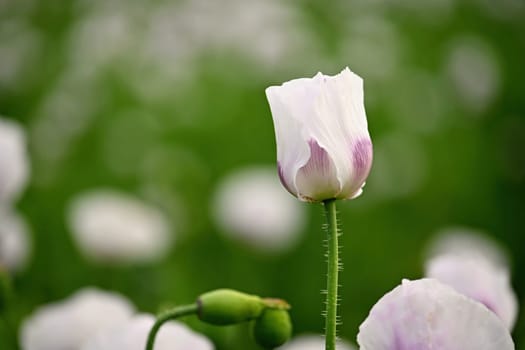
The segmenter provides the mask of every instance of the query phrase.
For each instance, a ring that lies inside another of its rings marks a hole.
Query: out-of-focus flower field
[[[354,344],[359,327],[377,300],[405,279],[423,278],[433,239],[441,233],[482,232],[504,248],[498,259],[509,264],[518,304],[523,302],[525,289],[525,2],[519,0],[359,0],[326,2],[309,0],[188,0],[147,2],[119,0],[0,0],[0,268],[11,277],[13,293],[6,315],[10,322],[0,324],[0,349],[17,349],[22,337],[20,327],[39,306],[65,299],[88,286],[125,295],[134,310],[152,314],[168,306],[193,302],[200,293],[222,286],[289,301],[295,334],[314,338],[323,331],[324,290],[326,274],[322,206],[298,202],[278,183],[274,129],[264,91],[267,86],[319,72],[335,74],[347,66],[364,79],[367,116],[374,149],[374,164],[361,198],[337,204],[342,225],[341,318],[340,337]],[[187,317],[187,325],[211,339],[217,349],[257,349],[245,326],[212,327]],[[512,332],[517,349],[525,349],[525,316],[520,312]]]

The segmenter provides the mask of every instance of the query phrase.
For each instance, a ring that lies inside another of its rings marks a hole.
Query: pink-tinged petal
[[[295,182],[299,198],[305,201],[312,202],[318,202],[328,199],[335,198],[340,191],[340,187],[335,166],[333,161],[328,153],[314,140],[309,140],[308,144],[310,148],[310,157],[307,163],[299,169]]]
[[[479,257],[460,256],[451,254],[438,256],[430,260],[426,264],[425,273],[426,277],[434,278],[450,286],[460,293],[480,302],[497,315],[510,330],[512,329],[516,319],[518,310],[517,299],[512,289],[509,273],[507,269],[503,267],[495,265],[489,260]]]
[[[371,169],[373,157],[373,147],[370,138],[362,138],[351,144],[350,149],[351,168],[348,173],[350,177],[348,181],[344,181],[344,186],[338,197],[340,199],[352,199],[358,197],[362,192],[363,187]]]
[[[320,92],[316,106],[317,114],[317,119],[311,120],[307,127],[308,132],[331,156],[336,167],[339,181],[343,188],[338,197],[339,199],[355,198],[369,172],[358,169],[359,173],[357,177],[361,177],[365,173],[365,178],[356,178],[355,171],[354,157],[355,151],[363,151],[360,147],[365,146],[365,150],[370,150],[369,154],[371,155],[371,143],[368,131],[364,101],[363,80],[348,69],[333,77],[325,76],[321,79]],[[371,157],[363,158],[371,166]]]
[[[463,295],[434,279],[423,279],[414,281],[404,280],[402,284],[384,296],[374,305],[368,317],[359,328],[358,341],[361,350],[514,350],[514,345],[509,332],[498,318],[482,304]]]
[[[373,155],[372,143],[371,143],[370,139],[362,139],[353,144],[352,157],[354,173],[354,181],[361,184],[365,181],[368,175],[371,168]]]
[[[284,172],[284,170],[279,161],[277,162],[278,170],[278,175],[281,183],[289,193],[295,196],[297,196],[297,194],[290,185],[289,181],[286,178]]]

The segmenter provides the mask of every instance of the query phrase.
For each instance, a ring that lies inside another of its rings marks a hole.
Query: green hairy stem
[[[339,262],[338,239],[339,231],[338,233],[337,223],[335,199],[325,200],[324,205],[327,222],[327,244],[328,250],[327,259],[328,263],[327,276],[326,314],[325,335],[325,346],[326,350],[336,350],[337,321],[338,283]]]
[[[154,324],[149,333],[146,345],[146,350],[153,350],[156,336],[161,326],[168,321],[176,319],[180,317],[197,313],[198,308],[197,304],[190,304],[192,305],[187,305],[176,307],[163,313],[158,316]]]

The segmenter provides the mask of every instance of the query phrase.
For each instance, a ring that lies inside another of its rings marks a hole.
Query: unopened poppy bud
[[[292,324],[287,309],[274,309],[268,308],[263,311],[261,316],[256,320],[253,329],[253,334],[257,343],[263,347],[269,349],[273,349],[280,346],[286,342],[291,338],[292,330]]]
[[[197,300],[198,310],[198,317],[204,322],[216,325],[229,325],[248,321],[256,318],[260,316],[265,306],[264,302],[260,297],[239,292],[234,290],[226,289],[219,289],[201,295]]]
[[[279,86],[272,86],[266,89],[266,93],[273,117],[277,147],[278,174],[284,187],[292,194],[301,200],[309,202],[319,202],[329,199],[352,199],[360,195],[371,168],[373,156],[372,142],[368,130],[364,101],[363,80],[347,68],[335,76],[327,76],[319,73],[311,79],[305,78],[292,80]]]

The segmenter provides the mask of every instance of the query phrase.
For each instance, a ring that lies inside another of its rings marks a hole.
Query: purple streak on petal
[[[368,138],[358,140],[352,146],[352,162],[354,169],[354,181],[361,186],[366,179],[370,171],[372,163],[373,155],[373,150],[371,140]]]
[[[332,168],[332,161],[326,150],[321,147],[315,139],[311,139],[307,142],[310,148],[310,157],[306,165],[301,168],[306,172],[314,172],[321,175],[327,175],[331,172]]]
[[[394,334],[393,335],[393,342],[391,350],[403,350],[404,348],[402,338],[397,330],[393,330]]]
[[[410,312],[410,311],[403,315],[400,315],[400,311],[397,304],[384,304],[382,310],[376,310],[372,315],[380,320],[385,326],[385,332],[389,329],[391,335],[389,338],[389,345],[388,350],[429,350],[428,344],[422,339],[407,339],[407,334],[411,334],[416,324],[418,317]],[[432,345],[438,345],[434,344],[435,339]],[[400,316],[404,316],[401,319]],[[438,346],[437,349],[441,349]]]
[[[299,169],[297,177],[297,189],[299,198],[305,201],[312,202],[317,202],[331,198],[335,198],[340,191],[340,187],[336,172],[335,166],[331,157],[325,149],[320,146],[316,140],[310,139],[308,143],[310,150],[310,156],[307,163]]]
[[[499,316],[498,313],[495,308],[493,303],[483,298],[475,298],[475,297],[472,299],[476,300],[481,303],[491,311],[497,315]]]
[[[403,339],[403,334],[410,333],[410,329],[413,325],[408,324],[404,330],[400,331],[394,329],[393,342],[392,347],[390,347],[390,350],[430,350],[429,346],[421,341],[417,343],[409,343]]]
[[[280,162],[277,162],[278,168],[278,175],[280,180],[282,184],[288,192],[295,196],[297,195],[293,192],[285,179],[284,172],[282,167],[280,164]]]

